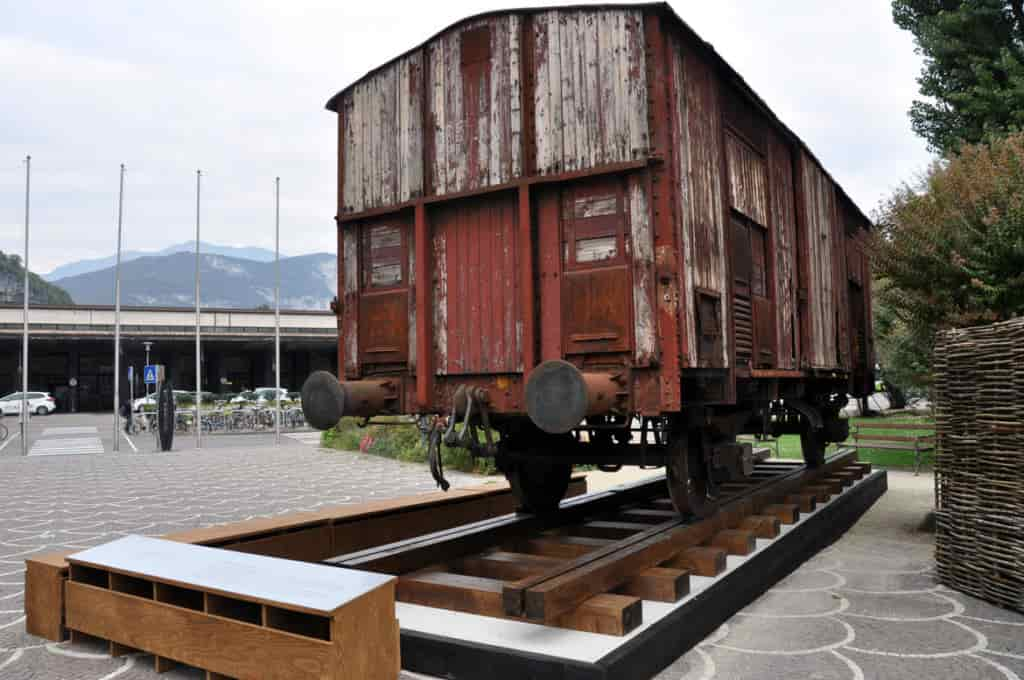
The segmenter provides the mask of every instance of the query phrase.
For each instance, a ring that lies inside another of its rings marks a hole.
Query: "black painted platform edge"
[[[818,552],[838,540],[887,490],[887,475],[882,470],[874,472],[809,518],[796,529],[787,533],[748,560],[743,566],[728,573],[688,602],[642,632],[596,663],[589,663],[401,629],[401,668],[414,672],[457,680],[638,680],[654,676],[692,648],[732,616]]]

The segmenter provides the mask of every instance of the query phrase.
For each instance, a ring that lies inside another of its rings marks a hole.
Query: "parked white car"
[[[274,401],[275,387],[258,387],[255,390],[244,392],[231,399],[230,403],[237,404],[249,402],[254,403],[259,406],[264,406]],[[278,391],[279,399],[284,400],[288,398],[288,390],[281,387]]]
[[[54,399],[48,392],[27,392],[27,405],[29,412],[38,415],[47,415],[53,412],[58,408]],[[0,397],[0,412],[4,415],[13,415],[20,414],[22,405],[22,392],[17,392]]]
[[[148,397],[146,396],[135,399],[132,403],[132,412],[142,412],[145,406],[151,406],[155,408],[157,404],[157,393],[153,392]],[[194,393],[183,390],[173,390],[176,402],[186,395],[193,395]]]

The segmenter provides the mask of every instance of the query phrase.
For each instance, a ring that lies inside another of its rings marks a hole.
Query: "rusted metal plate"
[[[647,111],[647,87],[644,63],[644,45],[641,10],[613,9],[583,10],[582,9],[542,11],[533,16],[536,80],[533,98],[537,173],[545,174],[579,170],[645,157],[648,146]]]
[[[443,308],[445,312],[435,315],[438,351],[435,360],[440,374],[482,374],[522,372],[522,320],[518,270],[518,195],[513,191],[482,199],[467,199],[444,205],[429,213],[434,236],[434,261],[438,263],[435,278],[435,308]]]

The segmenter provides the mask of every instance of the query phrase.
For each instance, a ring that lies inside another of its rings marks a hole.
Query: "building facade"
[[[104,411],[112,409],[114,388],[114,308],[106,306],[37,306],[29,309],[29,390],[51,392],[61,411]],[[202,390],[216,393],[238,392],[274,384],[274,312],[265,310],[205,309],[201,315],[201,343]],[[195,390],[195,311],[185,308],[121,307],[121,394],[124,399],[146,393],[141,373],[146,361],[147,342],[151,364],[163,364],[176,389]],[[337,372],[337,333],[335,316],[331,312],[289,310],[281,312],[281,385],[288,390],[298,390],[308,373],[320,369]],[[21,390],[21,342],[23,319],[21,306],[0,305],[0,395]],[[133,366],[134,384],[129,384],[128,369]]]

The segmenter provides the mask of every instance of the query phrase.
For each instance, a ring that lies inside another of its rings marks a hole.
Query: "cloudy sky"
[[[178,0],[172,3],[94,0],[90,2],[6,2],[0,23],[0,251],[22,253],[24,156],[33,156],[31,266],[42,273],[68,261],[111,254],[115,245],[118,164],[128,165],[124,248],[155,249],[194,238],[195,169],[203,169],[203,240],[225,244],[273,247],[273,177],[282,176],[282,251],[291,254],[334,249],[336,120],[323,106],[328,97],[367,71],[464,16],[510,5],[496,0],[417,2]],[[672,0],[673,9],[729,61],[808,145],[866,212],[896,185],[920,172],[930,160],[924,144],[911,133],[906,112],[915,94],[920,63],[909,36],[892,25],[888,0]]]

